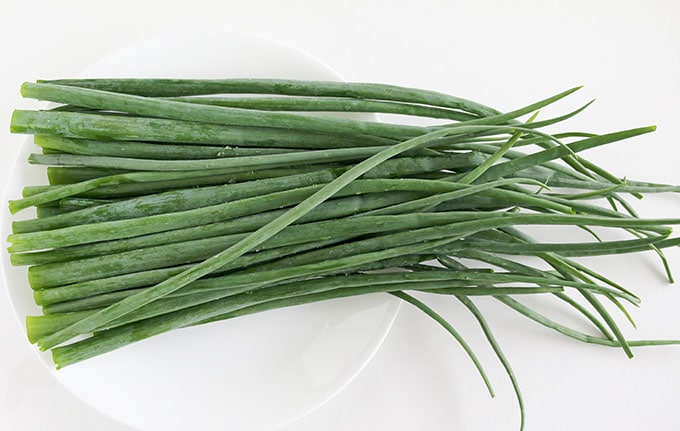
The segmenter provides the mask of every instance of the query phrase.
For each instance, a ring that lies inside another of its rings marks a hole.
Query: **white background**
[[[654,124],[660,127],[655,134],[589,154],[621,176],[679,184],[680,92],[680,3],[673,1],[431,1],[321,1],[159,2],[13,1],[4,1],[0,18],[0,174],[0,186],[4,188],[6,173],[24,138],[7,133],[10,113],[16,107],[35,106],[17,95],[21,81],[72,76],[110,51],[145,37],[180,28],[211,26],[269,36],[300,48],[334,68],[345,80],[384,82],[433,89],[471,98],[506,111],[575,85],[585,86],[564,109],[597,97],[596,103],[569,127],[597,132]],[[432,303],[455,323],[479,351],[497,389],[497,399],[490,400],[460,349],[442,331],[422,315],[404,306],[381,350],[360,376],[333,400],[285,430],[415,429],[518,430],[518,415],[510,386],[468,316],[451,301],[439,300]],[[680,418],[675,412],[680,398],[680,347],[638,349],[634,360],[628,360],[620,351],[576,343],[533,325],[484,300],[479,304],[492,315],[491,321],[521,383],[528,408],[527,430],[679,430]],[[23,337],[4,292],[0,298],[0,430],[25,431],[38,429],[128,431],[128,427],[99,414],[61,388],[35,356]],[[680,338],[680,290],[664,282],[659,262],[648,254],[618,260],[598,259],[587,260],[643,296],[642,308],[633,312],[640,329],[626,331],[631,338]],[[642,215],[679,216],[680,196],[647,197],[640,205]],[[675,249],[667,253],[676,272],[680,273],[680,254]]]

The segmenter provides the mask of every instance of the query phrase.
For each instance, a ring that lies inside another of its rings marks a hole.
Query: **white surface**
[[[194,26],[212,26],[252,32],[282,40],[321,59],[349,81],[378,81],[436,89],[508,109],[578,84],[586,85],[564,109],[597,97],[596,103],[568,125],[575,130],[605,131],[650,124],[660,126],[655,134],[588,154],[622,176],[679,184],[677,138],[680,134],[680,97],[679,5],[672,1],[477,2],[425,1],[407,3],[346,1],[333,3],[295,1],[205,2],[198,0],[189,4],[121,1],[97,12],[87,2],[5,2],[0,20],[0,46],[4,59],[1,71],[0,114],[3,137],[0,171],[5,173],[24,138],[6,133],[11,109],[36,105],[18,98],[18,86],[24,80],[74,75],[103,55],[130,42],[172,29]],[[404,306],[381,350],[358,378],[329,403],[284,430],[410,429],[517,430],[518,416],[510,386],[470,318],[458,305],[439,297],[429,302],[453,321],[478,351],[495,385],[497,397],[490,401],[467,359],[445,333],[420,314]],[[486,301],[479,301],[514,367],[524,393],[528,415],[527,430],[680,429],[680,418],[675,414],[680,396],[680,347],[637,349],[635,358],[628,361],[620,351],[580,344],[552,334]],[[88,429],[126,431],[130,429],[92,410],[59,385],[31,351],[4,298],[0,306],[0,337],[6,346],[0,358],[0,429],[31,431],[49,426],[53,430]],[[666,286],[656,257],[646,253],[621,260],[587,259],[594,265],[643,296],[643,306],[634,313],[639,329],[626,331],[631,338],[680,338],[678,286]],[[644,215],[678,215],[680,196],[649,197],[636,204]],[[680,273],[680,252],[671,249],[667,254],[676,273]]]

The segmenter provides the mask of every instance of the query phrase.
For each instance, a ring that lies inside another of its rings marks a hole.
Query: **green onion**
[[[269,79],[235,79],[213,80],[169,79],[69,79],[65,80],[41,80],[37,82],[75,86],[145,96],[164,97],[231,93],[242,94],[274,94],[287,95],[344,97],[358,99],[367,99],[384,100],[452,108],[484,116],[494,115],[499,112],[481,104],[465,99],[433,91],[382,84],[368,83],[347,83],[320,81],[283,80]]]
[[[671,267],[662,250],[680,245],[670,226],[680,224],[680,217],[641,218],[622,194],[678,193],[680,186],[624,179],[582,157],[585,151],[654,132],[654,125],[596,135],[585,131],[546,132],[585,110],[592,103],[552,118],[538,119],[538,110],[573,94],[578,87],[506,113],[473,101],[428,90],[381,84],[259,79],[69,79],[22,84],[23,96],[62,104],[47,111],[15,110],[10,123],[11,132],[31,134],[43,153],[30,155],[27,162],[47,166],[48,184],[25,186],[21,198],[9,203],[11,213],[36,208],[36,216],[14,221],[8,239],[11,264],[28,266],[28,283],[43,314],[27,318],[28,339],[42,350],[50,350],[57,369],[167,331],[295,305],[374,293],[390,294],[413,305],[451,334],[474,364],[492,396],[491,382],[465,339],[444,316],[425,303],[431,295],[448,295],[460,301],[472,314],[509,377],[518,401],[523,429],[526,409],[516,377],[473,296],[490,296],[541,325],[580,341],[621,348],[629,357],[637,346],[680,344],[680,340],[628,340],[612,309],[634,324],[626,306],[639,306],[642,300],[628,288],[577,261],[579,257],[655,251],[672,283]],[[567,306],[601,335],[591,336],[556,322],[515,299],[516,295],[539,295]],[[348,112],[383,113],[429,118],[437,123],[426,127],[352,119],[328,114]],[[582,229],[590,238],[551,243],[526,234],[524,226]],[[604,230],[619,231],[615,237],[604,237]]]

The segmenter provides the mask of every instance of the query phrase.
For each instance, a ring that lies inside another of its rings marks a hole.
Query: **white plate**
[[[54,372],[60,383],[93,408],[132,427],[145,430],[182,430],[269,429],[289,423],[321,406],[346,386],[366,365],[382,343],[398,312],[399,301],[386,295],[373,295],[279,310],[165,334]],[[320,62],[293,48],[271,40],[240,34],[213,32],[167,34],[124,48],[109,55],[83,72],[82,77],[267,77],[338,80],[338,76]],[[26,278],[26,269],[12,267],[3,251],[2,262],[4,276],[15,312],[22,325],[26,315],[37,313]],[[29,139],[23,148],[9,176],[6,199],[16,199],[24,185],[44,182],[43,169],[29,166],[24,162],[33,147]],[[1,236],[10,234],[10,218],[4,205]],[[36,351],[48,368],[54,369],[50,356]]]

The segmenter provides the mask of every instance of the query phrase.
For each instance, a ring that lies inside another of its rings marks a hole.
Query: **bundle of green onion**
[[[537,120],[536,111],[573,93],[576,88],[505,114],[478,103],[430,91],[377,84],[248,79],[206,80],[135,79],[83,79],[24,83],[23,96],[58,103],[57,108],[41,111],[16,110],[11,121],[12,132],[32,134],[43,154],[32,154],[28,162],[48,166],[49,185],[25,187],[22,198],[9,203],[12,212],[35,206],[37,217],[14,222],[9,248],[13,265],[26,265],[35,300],[45,314],[27,317],[28,338],[44,350],[51,349],[56,367],[66,366],[166,331],[262,311],[335,298],[381,292],[393,294],[427,313],[456,338],[489,384],[476,357],[454,328],[416,296],[448,295],[462,302],[476,317],[512,380],[522,408],[521,397],[512,371],[473,300],[474,296],[490,296],[542,325],[581,341],[622,348],[631,357],[631,346],[678,343],[672,340],[628,341],[605,305],[610,301],[628,317],[623,303],[638,304],[637,295],[571,258],[652,250],[664,259],[662,249],[680,244],[667,226],[680,223],[680,218],[641,220],[622,195],[680,191],[680,187],[623,180],[581,157],[581,151],[651,132],[654,126],[602,134],[541,131],[579,113],[587,106],[553,119]],[[600,334],[586,334],[558,323],[526,306],[517,296],[542,294],[569,305]],[[572,226],[592,234],[592,240],[573,243],[539,242],[521,227],[534,225]],[[425,126],[372,122],[310,112],[380,112],[440,120],[437,125]],[[626,235],[612,240],[601,239],[595,230],[614,227]],[[526,263],[525,255],[540,259],[541,265]]]

